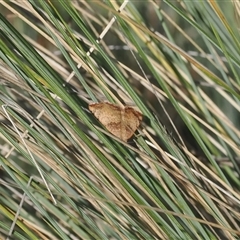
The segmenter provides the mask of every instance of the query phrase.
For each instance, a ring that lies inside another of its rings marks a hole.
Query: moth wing
[[[89,105],[89,109],[94,115],[106,128],[109,132],[116,136],[122,138],[120,137],[121,133],[121,109],[120,107],[113,104],[105,103],[97,103],[95,104],[91,104]]]
[[[121,107],[113,104],[107,103],[94,103],[96,104],[91,104],[89,105],[89,109],[94,115],[106,128],[109,132],[116,136],[124,141],[127,141],[134,133],[139,126],[142,120],[142,114],[134,109],[130,107],[121,108]]]
[[[125,109],[124,113],[122,117],[123,121],[122,128],[123,135],[125,136],[126,140],[132,137],[132,136],[139,126],[142,120],[142,114],[134,109],[134,108],[129,107],[125,107]]]

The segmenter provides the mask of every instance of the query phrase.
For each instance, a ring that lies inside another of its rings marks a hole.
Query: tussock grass
[[[60,1],[39,1],[1,2],[0,24],[1,28],[0,49],[0,60],[1,83],[0,88],[1,116],[0,139],[1,143],[0,172],[0,238],[19,239],[215,239],[239,239],[240,234],[239,213],[240,194],[239,143],[239,89],[239,14],[236,1],[221,5],[214,2],[193,1],[156,3],[151,1],[121,1],[120,5],[114,1]],[[108,132],[88,110],[88,103],[103,101],[134,106],[144,115],[144,119],[134,137],[127,142],[123,142]]]

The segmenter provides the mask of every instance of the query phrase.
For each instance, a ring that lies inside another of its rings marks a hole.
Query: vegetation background
[[[0,111],[1,115],[0,144],[0,239],[205,239],[240,239],[240,151],[239,147],[240,87],[240,53],[239,30],[240,6],[238,1],[79,1],[30,1],[0,1]],[[123,142],[109,133],[88,110],[88,103],[105,101],[135,106],[145,115],[140,127],[128,142]]]

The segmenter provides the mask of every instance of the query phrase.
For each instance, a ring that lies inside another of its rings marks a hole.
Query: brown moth
[[[132,136],[139,126],[142,120],[142,114],[134,109],[134,108],[128,106],[122,107],[121,107],[117,105],[105,102],[101,103],[99,103],[89,104],[89,109],[100,122],[105,126],[108,131],[117,137],[126,142],[129,138],[133,137]]]

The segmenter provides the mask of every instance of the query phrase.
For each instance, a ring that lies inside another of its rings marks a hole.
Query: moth
[[[131,107],[127,106],[122,107],[115,104],[110,103],[106,102],[101,102],[103,103],[99,103],[89,104],[89,109],[99,121],[99,122],[103,124],[107,130],[115,136],[126,142],[127,142],[128,139],[132,137],[132,136],[139,126],[142,120],[142,113],[138,112],[138,111]]]

